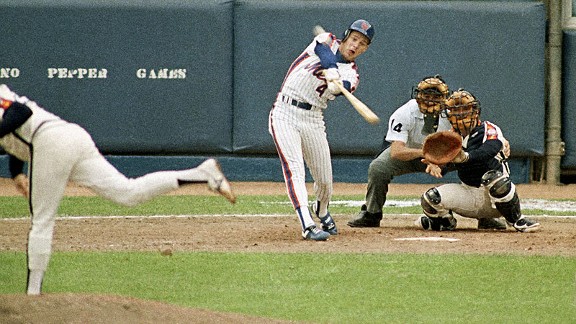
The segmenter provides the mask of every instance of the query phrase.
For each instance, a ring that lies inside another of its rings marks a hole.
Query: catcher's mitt
[[[451,161],[458,155],[462,148],[462,138],[458,133],[451,131],[439,131],[441,132],[436,132],[427,136],[423,145],[423,152],[425,160],[438,165],[444,165]]]

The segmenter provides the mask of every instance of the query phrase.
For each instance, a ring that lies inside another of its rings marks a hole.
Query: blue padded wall
[[[333,153],[371,155],[380,149],[390,114],[409,99],[412,86],[424,76],[440,73],[452,89],[463,87],[474,93],[483,103],[483,117],[501,126],[512,145],[514,156],[541,156],[544,152],[544,135],[545,121],[544,92],[545,8],[540,2],[399,2],[393,1],[353,2],[324,1],[311,3],[307,1],[237,1],[235,11],[235,26],[234,151],[241,153],[274,153],[274,146],[267,129],[268,113],[290,64],[312,40],[312,27],[318,24],[340,36],[353,20],[363,18],[371,22],[376,31],[373,43],[367,52],[357,60],[362,81],[355,94],[378,114],[383,122],[377,126],[370,126],[351,108],[344,98],[339,98],[326,110],[327,130]]]

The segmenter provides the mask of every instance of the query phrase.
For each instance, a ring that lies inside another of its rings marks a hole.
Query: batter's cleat
[[[382,212],[375,213],[371,213],[367,211],[366,205],[362,205],[360,213],[354,219],[350,220],[347,224],[351,227],[379,227],[382,219]]]
[[[329,212],[328,212],[326,216],[322,217],[320,217],[320,219],[322,226],[323,231],[327,232],[331,235],[337,235],[338,231],[335,223]]]
[[[331,235],[337,235],[338,231],[335,223],[329,212],[323,217],[319,217],[318,211],[316,210],[317,206],[315,202],[312,206],[313,213],[320,219],[322,226],[323,231],[327,232]]]
[[[457,224],[457,220],[453,216],[445,217],[429,217],[422,214],[414,223],[416,226],[425,230],[438,231],[451,231],[455,229]]]
[[[513,226],[517,231],[522,232],[531,232],[536,231],[540,228],[540,224],[523,217],[522,217],[516,221],[513,225]]]
[[[481,218],[479,219],[478,220],[478,229],[481,230],[506,230],[507,228],[506,224],[498,219],[496,218]]]
[[[210,190],[217,192],[226,198],[230,203],[234,204],[236,200],[236,197],[233,192],[230,184],[222,172],[220,164],[214,159],[208,159],[196,168],[204,172],[208,175],[208,186]]]
[[[314,225],[305,229],[302,233],[303,238],[306,240],[322,241],[326,241],[330,236],[330,234],[329,233],[319,229]]]

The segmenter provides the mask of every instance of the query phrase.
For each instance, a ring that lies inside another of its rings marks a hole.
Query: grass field
[[[486,255],[387,253],[340,253],[336,251],[328,254],[301,253],[180,252],[169,258],[150,252],[55,252],[52,258],[44,288],[48,292],[85,292],[122,295],[192,307],[247,314],[277,319],[325,323],[576,323],[576,258],[555,256]],[[163,196],[136,208],[120,208],[97,197],[66,197],[60,210],[60,215],[241,214],[289,214],[293,212],[283,196],[261,196],[243,197],[236,206],[223,205],[220,197]],[[26,256],[24,252],[4,252],[0,253],[0,294],[24,292]],[[21,198],[0,197],[2,206],[0,218],[15,218],[27,215],[27,205]],[[358,207],[334,206],[333,213],[355,213]],[[420,213],[418,208],[393,208],[388,213]],[[361,200],[359,196],[338,196],[334,200]],[[409,199],[414,197],[392,197],[392,199]]]

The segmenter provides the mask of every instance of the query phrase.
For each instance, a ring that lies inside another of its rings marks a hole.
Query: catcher
[[[434,175],[442,164],[453,163],[457,170],[461,184],[445,184],[430,189],[421,196],[421,203],[425,215],[418,218],[415,223],[419,227],[428,230],[454,230],[457,222],[451,212],[470,218],[495,218],[504,217],[508,224],[521,232],[529,232],[539,229],[540,224],[526,218],[521,214],[520,201],[514,185],[509,177],[509,170],[505,152],[507,142],[498,126],[488,121],[480,121],[480,102],[470,93],[460,88],[445,101],[442,114],[446,116],[453,128],[453,132],[435,135],[427,138],[423,149],[425,157],[422,161],[427,164],[427,172]]]
[[[368,171],[368,183],[365,203],[356,217],[347,223],[352,227],[379,227],[382,219],[382,209],[385,203],[389,185],[394,176],[412,173],[423,172],[431,173],[421,161],[423,157],[422,146],[427,135],[453,128],[445,117],[440,117],[441,105],[449,94],[449,88],[440,75],[424,77],[412,90],[412,95],[410,100],[396,110],[389,118],[389,126],[385,140],[391,144],[376,157],[370,164]],[[506,225],[491,219],[480,219],[478,226],[481,229],[501,228],[505,229]],[[435,176],[439,178],[449,169],[442,170],[438,167],[434,167]]]

